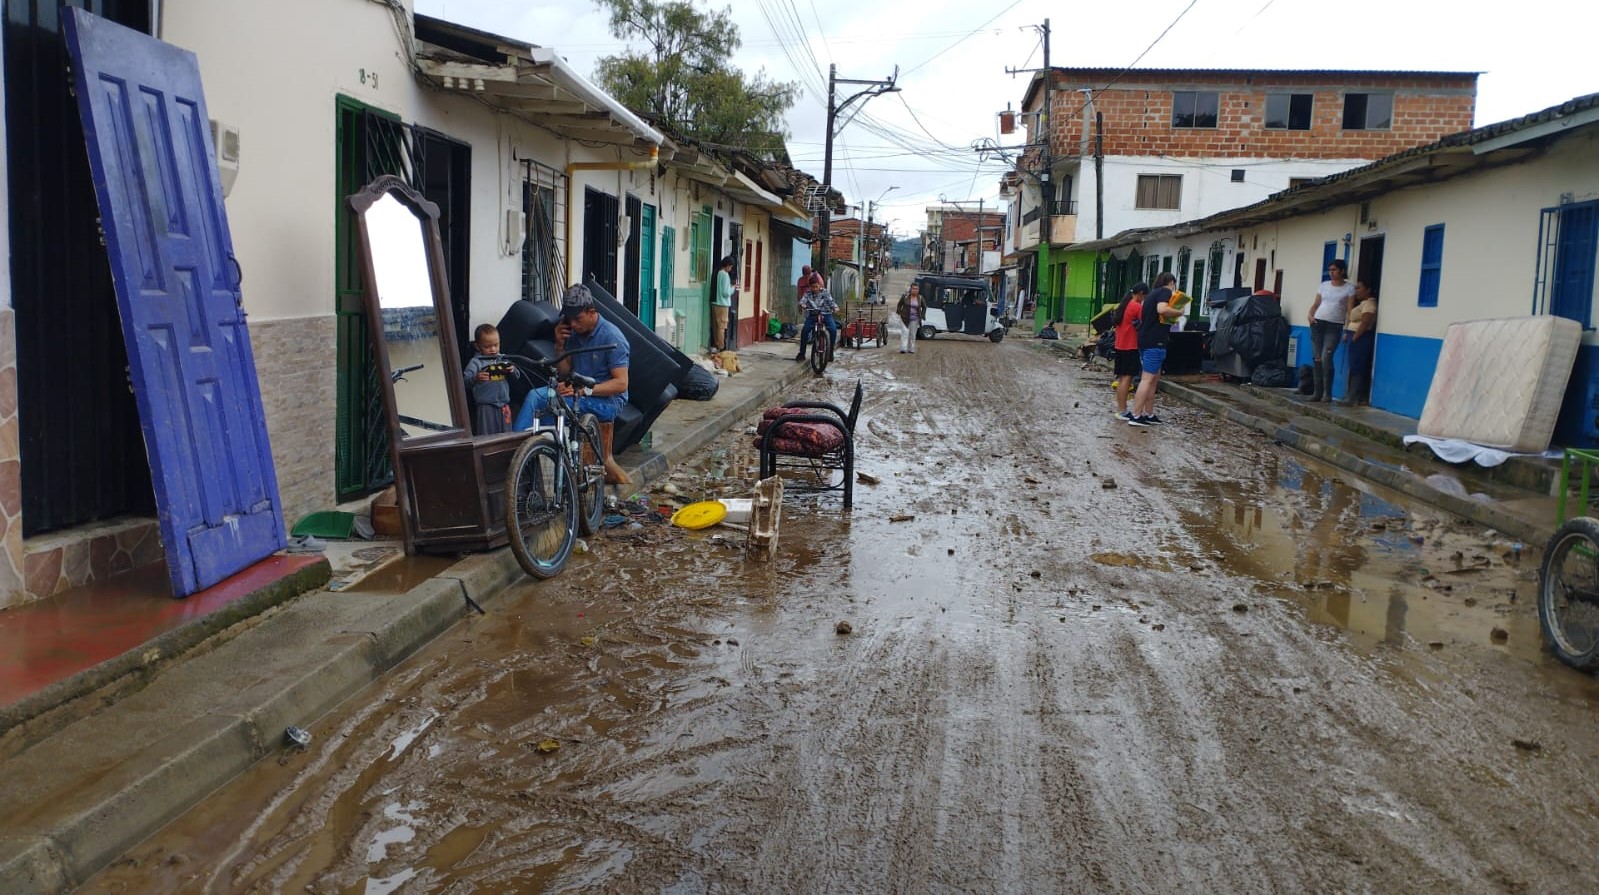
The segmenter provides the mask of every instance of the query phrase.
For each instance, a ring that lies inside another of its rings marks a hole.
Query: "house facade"
[[[781,265],[764,209],[803,218],[803,210],[723,165],[713,189],[690,171],[696,158],[673,159],[680,146],[575,72],[552,50],[409,13],[409,5],[349,0],[160,4],[144,0],[94,0],[73,4],[196,54],[222,182],[282,511],[288,525],[309,512],[363,499],[390,481],[382,403],[374,385],[358,235],[345,199],[380,174],[398,174],[437,206],[452,315],[463,349],[477,323],[497,322],[516,299],[556,299],[566,284],[593,277],[645,320],[689,350],[705,343],[707,281],[691,269],[694,250],[740,252],[750,309],[758,312]],[[147,464],[104,246],[96,242],[96,216],[75,101],[65,88],[59,3],[5,3],[6,190],[0,192],[12,261],[0,287],[0,467],[0,609],[162,558]],[[47,347],[58,342],[62,319],[71,319],[80,357],[64,372]],[[61,407],[94,407],[94,413],[61,413]]]
[[[1030,148],[1018,166],[1013,188],[1021,284],[1039,294],[1038,318],[1085,322],[1106,296],[1098,284],[1092,256],[1073,251],[1073,246],[1137,228],[1161,227],[1254,203],[1275,193],[1471,127],[1475,105],[1476,73],[1448,72],[1203,70],[1056,68],[1034,77],[1021,104]],[[1041,122],[1048,122],[1048,152],[1045,156]]]
[[[1170,270],[1197,292],[1199,285],[1260,287],[1277,292],[1296,336],[1295,365],[1310,362],[1307,315],[1329,259],[1345,259],[1352,279],[1365,281],[1378,297],[1376,356],[1371,400],[1374,407],[1419,418],[1431,385],[1444,335],[1451,324],[1468,320],[1550,314],[1581,322],[1585,331],[1556,432],[1557,443],[1585,447],[1599,447],[1599,420],[1591,411],[1599,397],[1599,336],[1596,332],[1595,273],[1599,258],[1599,94],[1592,94],[1513,120],[1463,132],[1279,194],[1263,202],[1180,225],[1126,233],[1082,246],[1106,267],[1126,268],[1128,276]],[[1333,393],[1340,397],[1347,381],[1339,372]]]

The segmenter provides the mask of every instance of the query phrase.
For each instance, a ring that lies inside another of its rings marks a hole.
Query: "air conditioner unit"
[[[515,209],[507,209],[505,222],[506,244],[508,254],[515,254],[521,251],[525,239],[524,230],[525,215],[519,210]]]
[[[211,119],[209,123],[215,156],[215,161],[224,197],[228,196],[239,172],[241,135],[237,127]]]

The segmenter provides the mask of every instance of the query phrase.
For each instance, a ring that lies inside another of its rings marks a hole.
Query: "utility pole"
[[[1095,149],[1094,154],[1096,197],[1096,239],[1103,239],[1104,235],[1103,172],[1103,114],[1095,110]]]
[[[1040,179],[1043,206],[1040,224],[1041,241],[1048,244],[1051,234],[1051,218],[1053,210],[1053,184],[1051,172],[1052,124],[1051,93],[1052,75],[1050,59],[1050,20],[1045,18],[1042,29],[1043,69],[1043,108],[1040,118],[1040,127],[1044,136],[1041,154],[1042,168]]]
[[[898,66],[887,80],[860,80],[837,78],[836,64],[831,64],[829,70],[828,100],[824,157],[824,174],[822,186],[822,205],[819,224],[821,251],[820,269],[826,278],[829,263],[831,208],[828,198],[832,188],[831,183],[835,121],[837,116],[858,100],[900,90],[896,85]],[[840,102],[836,102],[836,86],[839,84],[868,85],[864,89]]]

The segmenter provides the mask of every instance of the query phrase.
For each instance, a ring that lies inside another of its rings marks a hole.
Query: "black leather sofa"
[[[678,393],[678,387],[693,365],[690,359],[646,327],[605,289],[592,279],[586,284],[594,296],[603,318],[616,325],[630,341],[629,401],[618,415],[613,434],[613,451],[619,453],[639,441]],[[509,308],[499,324],[502,351],[534,357],[554,355],[553,330],[558,318],[558,308],[551,303],[519,300]],[[513,407],[519,406],[531,386],[523,379],[514,379],[511,384]]]

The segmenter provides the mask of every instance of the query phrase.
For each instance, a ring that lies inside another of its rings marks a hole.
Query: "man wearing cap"
[[[578,391],[565,381],[557,384],[557,393],[570,401],[574,399],[577,413],[592,413],[600,423],[607,483],[628,484],[631,480],[615,461],[611,449],[614,419],[628,398],[630,347],[628,340],[618,327],[601,316],[591,292],[581,283],[570,287],[564,295],[559,321],[554,329],[554,346],[557,354],[602,346],[612,346],[604,350],[576,354],[560,362],[557,369],[563,376],[574,372],[595,380],[595,385]],[[532,428],[535,407],[547,400],[547,391],[535,388],[525,402],[515,428],[524,430]]]

